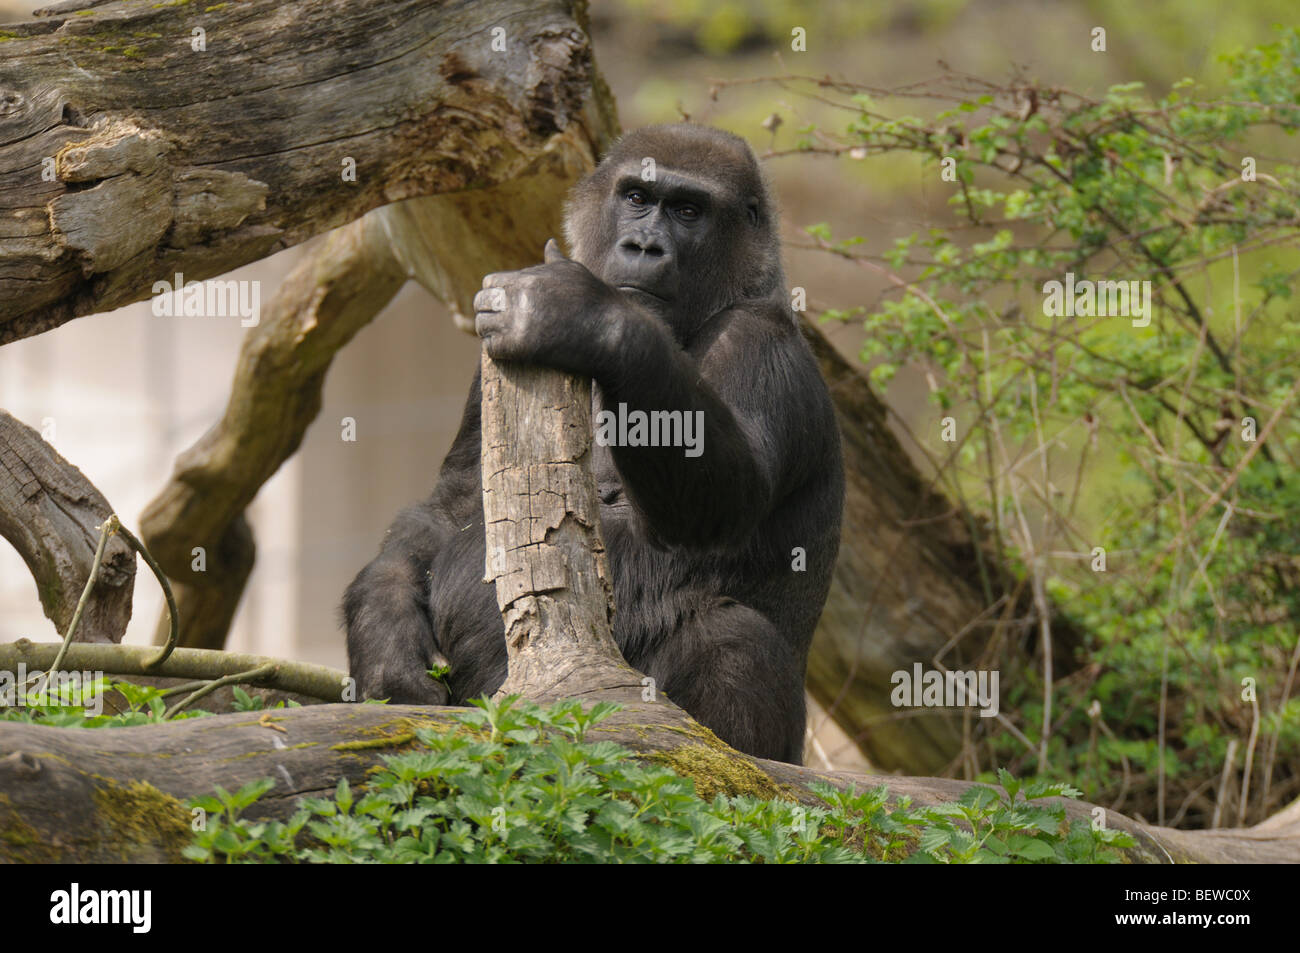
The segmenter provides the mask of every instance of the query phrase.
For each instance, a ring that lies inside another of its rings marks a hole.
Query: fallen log
[[[259,778],[274,778],[275,786],[247,812],[249,817],[288,817],[299,797],[331,795],[340,777],[360,786],[383,756],[412,748],[418,726],[447,726],[461,709],[361,704],[331,704],[261,713],[234,713],[153,726],[113,729],[68,729],[16,723],[0,725],[0,860],[14,862],[175,862],[189,840],[191,816],[184,799],[210,793],[215,784],[232,791]],[[820,779],[838,787],[888,785],[891,797],[909,796],[919,806],[954,801],[971,783],[947,779],[874,776],[822,771],[754,758],[735,752],[673,705],[641,702],[637,690],[603,694],[626,707],[594,729],[602,740],[616,741],[647,761],[670,767],[693,780],[699,794],[784,798],[808,804],[819,803],[807,785]],[[1181,831],[1147,825],[1107,812],[1106,825],[1132,833],[1138,844],[1125,852],[1133,863],[1292,863],[1300,861],[1300,804],[1251,829]],[[1067,818],[1091,818],[1093,805],[1065,799]]]
[[[414,0],[300,0],[290,5],[268,0],[206,5],[117,2],[64,3],[0,31],[0,254],[0,344],[54,328],[70,319],[150,297],[154,281],[182,273],[187,281],[212,278],[358,218],[369,210],[408,198],[480,190],[529,179],[555,161],[564,162],[566,149],[550,150],[554,140],[596,129],[591,49],[580,23],[586,8],[571,0],[496,0],[489,4],[435,4]]]

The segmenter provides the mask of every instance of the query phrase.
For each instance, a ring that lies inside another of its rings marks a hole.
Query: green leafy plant
[[[232,710],[237,712],[258,711],[267,710],[266,699],[261,695],[252,695],[240,686],[236,684],[231,686],[233,699]],[[272,710],[278,709],[302,707],[298,702],[291,700],[281,700],[268,707]]]
[[[1039,602],[1022,612],[994,612],[970,625],[1003,655],[984,664],[1017,673],[1002,703],[1016,731],[976,731],[959,762],[985,774],[991,765],[1030,762],[1045,778],[1080,778],[1087,794],[1168,823],[1210,825],[1227,806],[1243,821],[1263,819],[1294,797],[1300,783],[1300,697],[1293,697],[1300,657],[1300,360],[1297,248],[1300,243],[1300,172],[1293,141],[1300,124],[1300,28],[1287,28],[1273,42],[1225,56],[1225,88],[1211,92],[1186,79],[1158,97],[1129,82],[1092,97],[1018,76],[1003,84],[955,73],[893,92],[825,78],[773,77],[785,91],[807,90],[813,107],[847,121],[805,124],[784,156],[890,157],[891,168],[917,166],[950,195],[950,214],[876,252],[859,236],[837,237],[824,222],[806,227],[812,246],[886,279],[880,300],[849,308],[827,308],[823,320],[860,321],[866,332],[860,355],[881,387],[905,368],[926,382],[934,410],[914,415],[911,428],[945,490],[981,517],[970,528],[993,559],[978,566],[988,601],[1015,588],[991,568],[1006,567]],[[1150,314],[1106,308],[1096,315],[1063,313],[1048,304],[1049,283],[1069,276],[1150,288]],[[1042,646],[1041,615],[1067,619],[1084,644],[1057,647],[1051,686],[1030,653]],[[1223,775],[1245,805],[1219,805],[1203,792]],[[910,115],[917,104],[935,104],[931,115]]]
[[[481,700],[447,729],[420,728],[415,750],[386,756],[360,792],[341,779],[332,798],[304,798],[289,821],[245,818],[244,813],[275,785],[270,779],[253,782],[233,794],[222,789],[190,803],[206,812],[206,822],[184,854],[204,862],[396,862],[400,863],[589,862],[656,863],[848,863],[881,860],[964,862],[1098,862],[1118,859],[1117,847],[1133,845],[1124,835],[1065,825],[1063,808],[1014,804],[1015,790],[1001,800],[990,788],[961,802],[958,810],[890,808],[884,786],[861,793],[817,784],[821,805],[719,795],[710,802],[695,796],[693,783],[662,767],[645,764],[614,742],[587,740],[593,728],[618,708],[605,702],[586,709],[573,700],[542,708],[511,696],[499,702]],[[1063,786],[1041,786],[1024,797],[1075,796]]]
[[[68,704],[34,705],[0,707],[0,721],[12,721],[60,727],[93,728],[112,727],[129,727],[163,722],[167,706],[164,700],[164,690],[151,686],[139,685],[124,681],[114,681],[101,677],[92,684],[81,689],[81,699],[99,697],[111,691],[119,692],[128,707],[123,711],[96,714],[79,704],[72,704],[73,698],[63,698]],[[181,712],[172,717],[179,719],[204,716],[210,713],[198,710]]]
[[[60,727],[95,728],[131,727],[206,716],[213,713],[202,709],[182,709],[165,718],[168,707],[167,696],[179,694],[175,689],[171,690],[124,681],[114,681],[102,676],[92,684],[80,689],[80,698],[74,699],[70,688],[64,687],[64,697],[51,699],[61,704],[0,706],[0,721],[14,721]],[[117,692],[125,702],[126,710],[95,714],[82,705],[72,703],[83,699],[100,697],[111,692]],[[251,694],[238,685],[232,685],[232,712],[263,711],[266,707],[264,696]],[[270,708],[300,707],[298,702],[281,700]]]

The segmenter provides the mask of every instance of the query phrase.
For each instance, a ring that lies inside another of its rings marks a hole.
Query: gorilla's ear
[[[546,264],[568,260],[559,247],[554,238],[550,238],[547,242],[544,248],[544,261]]]
[[[748,216],[751,224],[757,226],[760,221],[760,210],[757,202],[751,201],[747,207]]]
[[[573,259],[589,266],[593,263],[591,259],[599,257],[601,250],[614,240],[612,234],[606,235],[605,204],[609,189],[609,165],[603,164],[572,188],[569,194],[565,209],[563,225],[570,255]]]

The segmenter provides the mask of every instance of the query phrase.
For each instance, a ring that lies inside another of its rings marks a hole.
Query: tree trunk
[[[262,486],[298,448],[306,429],[319,413],[325,377],[335,355],[398,291],[407,277],[392,254],[381,218],[369,215],[327,237],[318,253],[293,270],[263,313],[263,320],[244,339],[226,410],[221,420],[179,457],[168,483],[141,515],[141,537],[173,584],[181,627],[181,645],[197,648],[222,649],[255,558],[255,544],[244,513]],[[158,620],[158,642],[166,635],[166,612]],[[196,560],[196,548],[203,550],[203,561]]]
[[[627,664],[612,636],[613,595],[600,524],[599,499],[591,469],[591,382],[545,368],[494,361],[484,353],[482,359],[482,458],[484,522],[486,534],[486,577],[495,582],[498,604],[504,619],[509,671],[498,695],[515,694],[538,700],[594,695],[623,702],[640,688],[642,676]]]
[[[973,542],[973,516],[928,485],[889,429],[886,406],[874,395],[860,367],[848,361],[807,321],[803,327],[831,393],[841,428],[846,476],[846,499],[841,546],[828,601],[817,629],[808,665],[807,690],[857,744],[874,767],[911,773],[936,773],[947,770],[962,746],[962,713],[943,709],[896,709],[890,704],[891,676],[920,662],[930,669],[937,661],[952,669],[969,668],[985,649],[1000,625],[1021,636],[1037,626],[1028,595],[983,544]],[[1080,638],[1067,619],[1052,623],[1063,670],[1068,665],[1070,648]],[[996,663],[1008,681],[1013,675],[1001,658]]]
[[[386,205],[339,229],[291,273],[245,339],[224,416],[179,458],[171,478],[141,516],[141,535],[175,586],[183,646],[219,649],[224,643],[255,558],[255,543],[243,513],[263,485],[294,452],[319,411],[324,380],[336,352],[377,315],[410,276],[451,305],[458,324],[471,329],[472,298],[483,273],[534,265],[545,241],[561,231],[560,198],[590,167],[617,129],[611,100],[597,74],[582,26],[582,4],[540,6],[524,17],[510,4],[500,4],[490,22],[516,17],[509,29],[530,58],[526,70],[514,58],[473,79],[444,108],[467,109],[463,94],[468,90],[484,97],[479,112],[494,110],[516,84],[501,70],[522,68],[527,93],[511,100],[518,114],[494,133],[500,139],[490,151],[513,157],[471,189]],[[157,622],[160,642],[168,626],[165,615]],[[403,66],[392,79],[402,83]],[[442,163],[455,157],[438,153]]]

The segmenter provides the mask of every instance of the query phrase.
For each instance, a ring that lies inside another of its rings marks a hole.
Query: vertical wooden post
[[[548,369],[513,363],[496,363],[484,353],[482,360],[482,454],[487,580],[493,581],[504,620],[509,669],[499,695],[517,693],[534,699],[577,696],[612,688],[639,686],[641,676],[624,661],[612,635],[613,600],[610,575],[600,525],[598,496],[591,470],[591,382]]]

